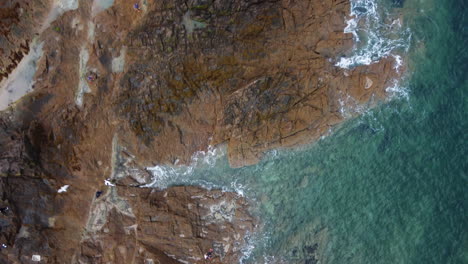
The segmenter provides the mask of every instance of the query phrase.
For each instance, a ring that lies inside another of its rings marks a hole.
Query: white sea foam
[[[342,117],[347,118],[349,117],[349,115],[346,108],[345,107],[345,103],[343,99],[341,98],[337,100],[339,101],[338,102],[340,106],[339,111]]]
[[[238,182],[239,181],[235,180],[230,184],[230,188],[225,190],[225,191],[229,191],[234,190],[239,196],[244,197],[247,190],[247,186]]]
[[[207,150],[203,151],[197,151],[192,155],[190,165],[176,165],[177,161],[172,166],[168,165],[157,165],[146,169],[152,173],[152,182],[141,187],[146,187],[164,189],[175,183],[180,184],[180,183],[192,185],[196,185],[209,190],[214,189],[220,189],[223,191],[236,192],[240,197],[245,197],[247,193],[250,193],[249,186],[242,181],[234,178],[229,183],[215,183],[208,180],[201,179],[195,175],[195,171],[200,168],[209,169],[217,166],[220,159],[226,157],[226,146],[221,146],[217,147],[209,146]],[[244,239],[245,243],[241,249],[242,255],[239,263],[243,263],[250,258],[254,251],[258,247],[265,247],[269,242],[269,234],[258,231],[251,233],[247,233]],[[279,154],[277,150],[268,153],[274,158]],[[255,203],[255,197],[250,197],[251,201]]]
[[[395,59],[395,63],[394,68],[398,73],[402,65],[402,59],[400,55],[393,55],[391,56]]]
[[[344,33],[352,33],[354,37],[355,41],[359,41],[359,37],[356,31],[357,29],[357,22],[356,18],[352,18],[346,21],[347,25],[344,30]]]
[[[189,165],[176,165],[172,166],[168,165],[157,165],[153,167],[148,167],[147,169],[152,175],[152,182],[141,187],[149,187],[165,189],[171,184],[175,182],[190,182],[190,177],[193,173],[195,168],[205,166],[214,167],[216,163],[219,158],[225,155],[225,147],[217,147],[209,146],[206,151],[198,151],[193,154]],[[198,184],[209,189],[216,187],[221,188],[221,186],[216,186],[212,183],[199,181]]]
[[[380,133],[385,131],[385,128],[379,117],[378,111],[367,111],[361,116],[357,120],[356,126],[362,125],[366,125],[372,132],[373,133]]]
[[[364,105],[360,104],[356,99],[351,96],[347,94],[348,95],[342,95],[340,99],[338,99],[338,103],[340,104],[340,108],[339,111],[342,117],[346,119],[356,115],[357,114],[362,114],[369,110],[369,108]]]
[[[244,238],[247,242],[241,250],[242,254],[241,258],[239,259],[239,263],[242,263],[249,258],[252,254],[255,248],[257,243],[259,242],[254,239],[255,236],[247,232]]]
[[[387,87],[385,91],[390,94],[391,98],[397,97],[398,98],[402,98],[408,100],[409,98],[409,91],[408,87],[401,83],[403,83],[396,80],[394,80],[393,83],[393,85],[389,87]]]
[[[382,58],[388,57],[394,50],[401,49],[407,50],[411,36],[409,29],[402,29],[401,21],[395,18],[391,24],[382,20],[381,11],[374,0],[351,0],[351,7],[350,18],[346,21],[347,25],[344,30],[345,33],[352,33],[355,42],[355,46],[351,55],[346,57],[342,57],[336,62],[335,66],[347,69],[361,65],[368,65],[376,62]]]
[[[147,169],[152,175],[152,182],[141,187],[153,187],[162,188],[160,189],[167,187],[167,183],[170,179],[175,177],[177,174],[176,169],[166,165],[157,165],[153,167],[148,167]]]
[[[252,255],[255,249],[264,249],[269,247],[271,235],[269,232],[263,233],[261,230],[264,228],[260,228],[255,232],[251,233],[247,233],[244,239],[246,242],[242,249],[241,248],[242,255],[238,263],[243,263],[247,262],[250,263],[249,259]],[[264,263],[269,264],[277,263],[275,257],[271,256],[263,255]]]
[[[279,151],[276,149],[272,149],[274,150],[271,150],[266,153],[265,154],[265,158],[268,159],[274,159],[278,157],[279,155]]]
[[[225,154],[225,148],[223,147],[219,147],[219,148],[209,145],[206,151],[197,151],[192,157],[192,164],[195,165],[199,165],[206,164],[204,165],[214,166],[216,162],[219,158]]]
[[[350,13],[351,17],[346,21],[347,25],[344,30],[345,33],[352,33],[355,43],[354,47],[349,56],[339,58],[335,65],[341,68],[348,69],[361,65],[369,65],[378,61],[383,58],[392,57],[395,61],[393,67],[399,73],[403,66],[403,60],[402,55],[408,52],[411,36],[410,28],[404,28],[398,15],[393,15],[397,18],[393,18],[391,10],[385,10],[377,4],[378,2],[374,0],[351,0],[351,9]],[[340,113],[342,117],[349,118],[357,114],[364,114],[368,112],[369,108],[365,105],[360,105],[353,97],[343,93],[338,101],[340,106]],[[392,85],[385,89],[391,99],[396,97],[408,99],[409,95],[407,87],[403,85],[401,80],[393,80]]]

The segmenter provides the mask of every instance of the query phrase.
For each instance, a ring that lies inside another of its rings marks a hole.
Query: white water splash
[[[378,7],[375,0],[351,0],[351,10],[350,14],[351,18],[346,21],[347,25],[344,30],[345,33],[352,33],[355,43],[354,51],[349,57],[341,57],[335,65],[341,68],[347,69],[361,65],[369,65],[378,61],[382,58],[388,57],[394,51],[400,49],[408,50],[411,36],[409,29],[402,29],[401,21],[397,18],[391,23],[387,23],[383,19],[380,12],[383,12]]]
[[[225,154],[225,149],[222,147],[217,148],[210,145],[207,149],[206,151],[197,151],[192,157],[192,164],[196,166],[202,165],[204,164],[213,167],[218,159]]]
[[[393,80],[393,85],[389,87],[387,87],[385,91],[390,94],[391,99],[392,98],[396,97],[397,98],[402,98],[406,100],[409,100],[409,90],[407,86],[401,84],[403,83],[396,80]]]
[[[231,183],[230,188],[236,192],[239,196],[244,197],[245,197],[245,195],[247,188],[248,187],[243,184],[237,182],[239,181],[236,180],[232,182]]]
[[[359,41],[359,37],[356,31],[357,27],[357,20],[354,18],[352,18],[346,21],[347,25],[344,30],[344,33],[352,33],[354,37],[355,41]]]
[[[271,150],[265,153],[265,159],[275,159],[279,157],[279,151],[276,149],[272,149],[274,150]]]
[[[245,239],[247,242],[241,250],[242,255],[240,259],[239,258],[239,263],[242,263],[249,258],[252,254],[255,248],[258,243],[254,237],[257,237],[255,236],[249,232],[247,232],[245,236]]]
[[[190,177],[193,173],[195,168],[203,166],[214,167],[216,163],[219,158],[225,155],[225,147],[217,147],[209,146],[206,151],[197,151],[192,155],[190,165],[180,165],[176,166],[164,165],[159,165],[152,167],[148,167],[147,169],[152,175],[152,182],[141,187],[150,187],[163,189],[168,187],[172,182],[189,181]],[[200,185],[208,189],[212,189],[214,187],[211,183],[205,182],[206,183],[200,182],[199,186]]]
[[[340,105],[340,107],[339,111],[342,117],[346,119],[350,118],[356,115],[360,115],[365,113],[371,109],[365,105],[367,104],[360,104],[356,99],[349,95],[346,95],[341,97],[338,101]]]
[[[241,250],[242,255],[239,261],[240,264],[245,263],[250,263],[251,260],[249,261],[250,258],[256,249],[262,248],[263,249],[267,248],[271,242],[271,235],[269,232],[265,233],[262,233],[262,228],[258,228],[260,229],[255,232],[246,234],[245,239],[246,243]],[[269,264],[278,263],[276,257],[272,256],[263,255],[264,260],[263,263]]]
[[[394,68],[398,73],[402,65],[402,59],[400,55],[393,55],[391,56],[395,59],[395,63]]]

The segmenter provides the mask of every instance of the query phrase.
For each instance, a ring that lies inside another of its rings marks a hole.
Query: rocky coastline
[[[246,235],[256,231],[261,220],[253,217],[246,199],[234,193],[203,189],[195,186],[176,186],[161,190],[140,187],[152,180],[145,167],[160,164],[189,163],[192,154],[209,146],[226,145],[231,167],[241,167],[256,164],[267,150],[296,146],[311,142],[324,135],[334,126],[350,117],[342,114],[343,103],[350,107],[373,106],[387,97],[386,89],[400,73],[395,70],[393,57],[369,65],[343,69],[335,66],[338,58],[348,55],[353,45],[352,34],[344,32],[350,8],[349,0],[279,1],[142,1],[137,8],[129,1],[46,1],[9,0],[0,5],[0,67],[1,89],[6,89],[5,83],[22,76],[13,73],[34,42],[43,43],[32,82],[21,81],[34,89],[0,112],[0,263],[206,263],[202,255],[212,247],[216,257],[209,263],[237,263],[241,257]]]

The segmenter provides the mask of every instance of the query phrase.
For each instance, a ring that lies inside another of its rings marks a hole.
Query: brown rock
[[[118,263],[145,263],[145,261],[156,263],[205,263],[204,255],[210,248],[214,248],[215,257],[211,263],[235,263],[241,255],[245,235],[254,230],[255,224],[254,220],[246,210],[246,201],[235,194],[222,192],[218,190],[209,191],[196,187],[172,187],[161,191],[130,187],[118,187],[107,192],[107,194],[95,200],[91,208],[91,216],[88,223],[85,237],[74,259],[78,263],[105,263],[109,262]]]
[[[0,81],[7,77],[11,72],[19,63],[25,54],[29,53],[29,45],[35,36],[40,30],[40,26],[47,16],[51,1],[49,0],[38,0],[34,1],[22,0],[6,0],[0,3]]]
[[[118,263],[159,263],[174,263],[175,259],[196,263],[206,250],[213,246],[222,263],[236,263],[243,236],[255,226],[247,211],[245,201],[234,194],[203,190],[193,187],[180,187],[159,191],[123,186],[138,185],[147,181],[148,175],[140,171],[136,174],[119,167],[144,167],[148,165],[175,162],[188,163],[192,154],[210,145],[227,144],[230,164],[235,168],[257,163],[267,150],[307,143],[326,133],[331,127],[356,113],[345,115],[341,112],[342,102],[351,106],[371,105],[386,97],[385,89],[397,75],[389,58],[374,64],[346,70],[334,67],[336,58],[347,55],[352,43],[351,35],[343,32],[350,7],[348,1],[262,1],[254,3],[239,0],[202,4],[198,1],[148,1],[142,12],[136,12],[128,1],[118,1],[110,8],[97,14],[92,13],[92,1],[81,1],[78,9],[65,13],[38,37],[44,43],[44,54],[38,66],[34,91],[16,104],[13,112],[2,112],[0,120],[0,205],[12,209],[0,218],[2,229],[0,241],[8,243],[8,248],[1,251],[0,258],[11,263],[29,263],[33,254],[40,254],[46,263],[98,263],[103,260]],[[19,62],[50,7],[50,1],[10,1],[0,4],[1,35],[0,80],[6,77]],[[96,192],[104,190],[103,181],[109,177],[121,185],[96,200]],[[87,84],[85,72],[96,72],[97,80]],[[64,185],[71,186],[65,194],[58,194],[57,190]],[[129,162],[119,158],[124,151],[132,157]]]

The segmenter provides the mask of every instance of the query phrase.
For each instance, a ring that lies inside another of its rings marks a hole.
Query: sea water
[[[339,126],[328,136],[309,146],[292,150],[273,150],[257,165],[236,169],[230,169],[223,148],[196,155],[193,166],[155,167],[153,187],[161,187],[180,184],[192,184],[237,191],[251,201],[253,213],[263,222],[258,232],[249,236],[242,263],[315,263],[316,257],[323,263],[435,263],[439,264],[468,263],[468,66],[468,2],[460,0],[375,0],[354,2],[364,2],[376,8],[381,20],[371,22],[378,25],[394,23],[395,17],[390,14],[397,14],[402,28],[397,32],[375,31],[376,39],[368,32],[379,28],[371,26],[355,32],[360,41],[348,58],[371,55],[369,60],[354,60],[344,67],[373,63],[381,56],[401,56],[407,63],[405,79],[388,88],[396,94],[392,99]],[[371,9],[365,6],[354,10],[364,17]],[[394,46],[387,43],[376,44],[379,38],[393,39]],[[378,47],[386,50],[379,53]]]

